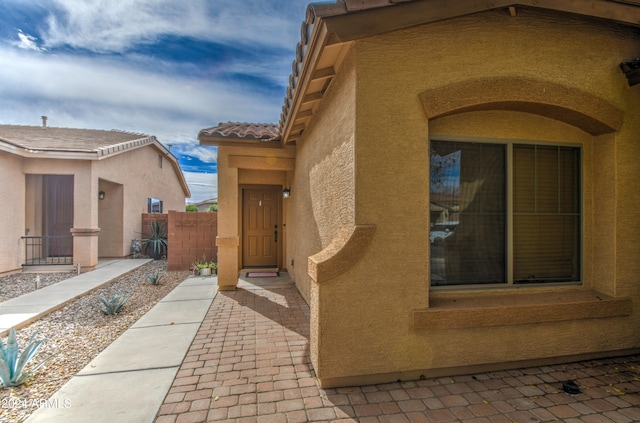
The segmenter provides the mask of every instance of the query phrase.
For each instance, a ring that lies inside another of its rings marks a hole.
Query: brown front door
[[[45,236],[49,237],[45,246],[44,254],[50,257],[55,256],[60,257],[65,256],[70,258],[73,254],[73,246],[70,229],[73,227],[74,185],[74,177],[70,175],[45,175],[43,179],[43,193],[44,213],[43,218],[44,232]]]
[[[269,188],[262,189],[243,189],[243,267],[278,267],[278,240],[279,232],[278,223],[279,189]]]

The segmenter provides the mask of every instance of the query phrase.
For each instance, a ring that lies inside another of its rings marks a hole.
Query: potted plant
[[[209,263],[205,262],[198,265],[199,271],[200,276],[210,276],[211,274],[211,270],[209,266]]]
[[[217,263],[213,262],[203,262],[196,264],[196,266],[199,270],[199,275],[202,276],[209,276],[214,273],[217,269]]]
[[[151,232],[148,238],[142,240],[146,253],[152,258],[156,260],[160,259],[166,251],[168,245],[166,225],[159,221],[151,221],[150,226]]]
[[[206,267],[207,260],[206,262],[206,257],[203,253],[202,259],[196,259],[193,264],[192,267],[195,276],[197,276],[201,275],[201,270],[205,267]]]
[[[205,254],[203,254],[202,259],[196,259],[192,266],[193,267],[194,275],[206,276],[210,276],[211,274],[216,272],[217,268],[217,263],[213,262],[208,262],[206,258]]]
[[[209,262],[208,265],[209,269],[210,267],[210,272],[213,274],[217,274],[217,263],[213,262]]]

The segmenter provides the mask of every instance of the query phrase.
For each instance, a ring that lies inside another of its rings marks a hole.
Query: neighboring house
[[[214,199],[209,199],[205,200],[195,203],[188,203],[197,207],[199,212],[205,212],[209,211],[210,206],[215,205],[217,206],[218,201],[217,198],[212,198]]]
[[[640,2],[593,0],[559,1],[392,0],[366,1],[345,0],[332,4],[310,4],[279,125],[225,124],[199,132],[200,144],[218,146],[219,174],[219,288],[234,289],[240,269],[249,267],[286,268],[311,308],[310,357],[322,387],[439,376],[640,351],[640,193],[637,187],[640,151],[640,89],[637,72],[640,52]],[[436,245],[429,240],[439,218],[453,233]]]
[[[141,238],[141,214],[184,209],[185,198],[190,196],[190,192],[176,159],[155,137],[127,132],[28,126],[0,125],[0,199],[0,219],[5,223],[0,239],[0,273],[17,270],[26,264],[72,264],[88,271],[96,265],[99,257],[123,257],[129,255],[132,239]]]

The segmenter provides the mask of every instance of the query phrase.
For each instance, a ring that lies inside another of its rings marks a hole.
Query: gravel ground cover
[[[36,364],[51,354],[57,354],[41,368],[35,372],[35,377],[23,385],[0,389],[0,422],[22,422],[53,394],[111,343],[181,282],[190,275],[185,271],[167,272],[165,259],[149,263],[103,287],[95,290],[18,331],[18,342],[21,352],[33,333],[38,332],[37,339],[47,338],[32,363]],[[0,278],[1,301],[26,293],[35,288],[36,274],[15,274]],[[117,315],[104,315],[101,311],[102,305],[97,296],[108,296],[117,292],[126,292],[131,296]],[[60,281],[76,275],[74,273],[40,274],[42,286]],[[158,286],[150,285],[147,275],[158,271],[163,275]],[[21,293],[17,285],[22,285],[24,289]]]
[[[57,272],[55,273],[16,273],[9,275],[0,278],[0,303],[30,292],[35,290],[37,281],[38,281],[41,288],[54,284],[77,275],[77,272]]]

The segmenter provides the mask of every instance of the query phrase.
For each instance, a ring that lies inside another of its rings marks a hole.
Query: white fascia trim
[[[10,144],[5,143],[0,141],[0,150],[14,155],[26,158],[36,158],[59,159],[90,160],[94,160],[98,158],[95,152],[81,151],[59,151],[37,150],[27,149]]]

